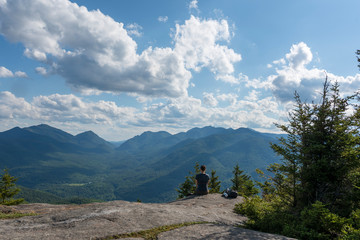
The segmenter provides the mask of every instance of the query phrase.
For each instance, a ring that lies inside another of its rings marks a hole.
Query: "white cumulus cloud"
[[[257,84],[260,86],[270,88],[277,99],[284,103],[292,101],[294,97],[294,91],[296,90],[304,100],[316,100],[320,95],[321,90],[326,77],[332,82],[339,82],[341,90],[344,94],[350,94],[359,89],[360,83],[360,74],[356,74],[355,76],[338,76],[325,70],[314,67],[309,69],[308,64],[313,60],[313,55],[310,48],[303,42],[291,46],[290,52],[286,54],[285,58],[272,62],[280,67],[275,69],[277,74],[268,76],[267,81]]]
[[[136,92],[140,94],[147,95],[176,97],[185,94],[191,74],[183,66],[181,60],[175,55],[171,49],[148,49],[140,55],[136,54],[137,44],[129,35],[123,24],[115,21],[110,17],[103,14],[98,10],[89,12],[85,7],[80,7],[75,3],[65,0],[56,0],[52,1],[42,0],[27,1],[15,0],[0,2],[0,32],[10,41],[23,43],[25,47],[25,55],[39,61],[46,61],[51,55],[53,63],[48,61],[50,72],[62,75],[70,85],[79,90],[93,89],[102,91],[125,92]],[[128,27],[133,35],[139,28],[134,25]],[[164,64],[168,59],[171,64]]]
[[[4,78],[8,77],[12,77],[14,76],[12,72],[13,71],[11,71],[8,69],[4,67],[0,66],[0,77]]]
[[[140,36],[141,27],[136,24],[125,25],[105,15],[98,10],[90,11],[85,7],[78,5],[67,0],[35,0],[29,1],[14,0],[0,2],[0,33],[8,40],[14,42],[20,42],[25,46],[24,55],[45,64],[49,67],[37,68],[36,71],[41,74],[51,73],[63,76],[69,85],[82,92],[100,91],[117,93],[124,92],[155,97],[178,97],[186,95],[190,80],[192,76],[190,70],[199,71],[202,67],[207,67],[215,74],[217,79],[231,80],[231,76],[234,71],[234,63],[241,60],[241,56],[226,46],[218,44],[218,41],[230,41],[229,27],[226,20],[202,20],[192,16],[183,25],[177,24],[174,39],[174,48],[163,48],[151,47],[138,54],[137,49],[137,44],[129,35]],[[192,5],[197,5],[196,0]]]
[[[5,119],[32,120],[40,122],[59,123],[73,122],[75,124],[96,124],[100,123],[109,125],[116,124],[127,124],[133,122],[138,111],[137,109],[129,107],[119,107],[114,102],[108,101],[88,102],[72,94],[66,95],[55,94],[47,96],[38,96],[33,98],[32,102],[27,102],[25,99],[17,97],[12,93],[8,92],[0,92],[0,118]]]
[[[38,74],[45,76],[49,73],[47,71],[46,68],[42,67],[41,67],[36,67],[35,70]]]
[[[13,93],[6,91],[2,92],[0,92],[0,119],[4,119],[25,118],[30,118],[34,117],[39,116],[37,112],[30,103],[27,102],[24,98],[20,98],[16,97]]]
[[[14,73],[10,70],[2,66],[0,66],[0,78],[11,78],[13,77],[26,78],[28,77],[26,73],[21,71],[17,71]]]
[[[235,63],[241,60],[241,55],[226,46],[218,44],[218,41],[230,41],[230,33],[228,23],[226,20],[216,21],[218,20],[202,20],[192,15],[189,20],[185,21],[184,25],[176,24],[176,31],[174,36],[175,46],[174,51],[184,59],[186,68],[198,71],[205,67],[209,68],[217,77],[219,79],[229,82],[233,81],[231,77],[234,71],[234,63]]]
[[[207,106],[214,107],[218,105],[218,101],[217,100],[213,95],[212,93],[205,93],[207,92],[203,93],[203,103]]]
[[[286,58],[289,62],[290,67],[296,69],[303,67],[307,64],[311,62],[313,57],[312,53],[310,49],[304,42],[300,42],[300,43],[292,45],[291,50],[290,48],[290,53],[286,54]],[[280,60],[280,63],[284,63],[284,62]]]

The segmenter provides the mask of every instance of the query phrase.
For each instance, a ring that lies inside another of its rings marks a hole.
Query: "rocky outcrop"
[[[236,227],[236,225],[241,224],[246,218],[234,213],[233,209],[235,204],[241,201],[241,198],[231,199],[224,199],[217,193],[204,196],[191,197],[173,202],[160,204],[117,201],[79,205],[24,204],[7,208],[7,211],[16,211],[26,213],[38,213],[38,215],[14,219],[0,220],[0,239],[96,239],[119,234],[136,232],[162,226],[190,222],[209,222],[205,224],[192,225],[161,233],[157,239],[289,239],[285,237],[252,231]]]

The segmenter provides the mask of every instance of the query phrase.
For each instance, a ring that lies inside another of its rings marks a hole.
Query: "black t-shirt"
[[[206,192],[208,191],[207,184],[210,178],[208,174],[205,174],[201,173],[196,175],[196,179],[198,183],[197,192]]]

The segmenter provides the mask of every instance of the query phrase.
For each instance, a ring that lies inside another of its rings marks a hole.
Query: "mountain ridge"
[[[61,130],[44,124],[25,128],[17,127],[0,133],[0,167],[8,167],[12,175],[19,177],[19,184],[29,189],[35,189],[55,195],[61,198],[88,198],[108,201],[118,199],[133,201],[140,199],[146,202],[164,202],[174,200],[177,194],[175,190],[193,168],[196,162],[208,165],[208,172],[216,170],[223,187],[229,187],[233,167],[237,164],[247,173],[256,178],[255,168],[260,168],[265,170],[266,166],[279,160],[269,146],[269,142],[277,141],[274,134],[266,134],[245,128],[233,129],[217,128],[209,126],[202,128],[194,128],[182,133],[172,134],[164,131],[156,132],[148,131],[129,139],[118,147],[101,138],[92,131],[87,131],[74,136]]]

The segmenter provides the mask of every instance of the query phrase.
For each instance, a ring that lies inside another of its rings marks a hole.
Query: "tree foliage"
[[[17,180],[17,178],[12,176],[8,173],[8,169],[4,169],[4,173],[1,177],[0,184],[0,204],[5,205],[15,205],[19,204],[25,200],[23,199],[13,199],[14,196],[19,193],[20,189],[16,187],[15,183]]]
[[[272,149],[282,158],[281,164],[272,164],[267,168],[269,175],[257,170],[266,180],[259,183],[262,190],[262,198],[258,197],[247,200],[236,208],[239,213],[247,215],[249,219],[248,226],[258,230],[273,232],[301,239],[359,239],[360,235],[359,213],[360,201],[360,109],[357,103],[360,99],[360,92],[345,97],[340,94],[338,82],[331,85],[325,80],[319,103],[307,103],[302,101],[299,95],[295,92],[295,108],[289,115],[288,124],[280,124],[276,125],[288,135],[280,139],[279,143],[271,145]]]
[[[233,174],[234,174],[232,179],[230,180],[233,184],[231,188],[232,190],[237,191],[239,195],[246,197],[252,196],[258,193],[258,189],[256,188],[254,183],[251,179],[249,175],[247,175],[244,171],[240,169],[239,165],[238,164],[234,167]]]
[[[194,166],[194,173],[190,171],[189,170],[189,175],[185,177],[185,181],[181,184],[180,183],[179,189],[175,189],[178,193],[178,199],[186,197],[194,193],[196,189],[195,179],[196,175],[196,174],[200,173],[200,166],[198,162],[196,162]]]
[[[218,178],[220,177],[216,176],[216,171],[214,170],[212,170],[210,175],[209,186],[209,193],[220,193],[221,181],[218,180]]]
[[[360,140],[356,118],[356,115],[348,112],[351,102],[359,95],[355,94],[347,97],[340,97],[339,85],[336,83],[330,87],[329,83],[325,81],[321,97],[320,103],[313,103],[309,104],[301,101],[299,95],[295,93],[296,106],[295,111],[289,115],[289,125],[276,125],[281,129],[288,134],[288,138],[280,138],[280,144],[271,144],[272,149],[282,157],[282,164],[272,167],[271,171],[275,173],[274,182],[277,189],[281,189],[284,198],[288,198],[293,207],[297,206],[302,207],[309,206],[317,201],[323,202],[335,211],[346,211],[351,212],[352,204],[348,201],[357,190],[349,180],[349,175],[360,166],[359,156],[360,150],[359,144]],[[282,182],[279,185],[278,182],[276,178],[282,178]]]

